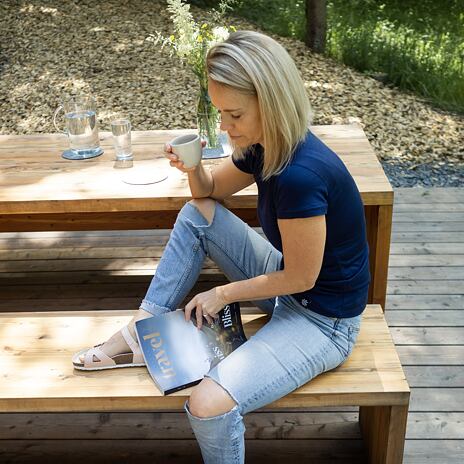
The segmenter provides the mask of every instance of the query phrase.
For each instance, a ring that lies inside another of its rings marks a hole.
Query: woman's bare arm
[[[325,215],[309,218],[278,220],[279,229],[281,234],[283,249],[283,254],[285,258],[285,266],[283,270],[224,285],[218,288],[227,303],[237,301],[250,301],[271,298],[277,296],[303,292],[313,287],[321,269],[326,236],[326,230]]]

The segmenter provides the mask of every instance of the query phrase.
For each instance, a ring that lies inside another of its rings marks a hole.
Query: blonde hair
[[[209,51],[207,57],[207,65],[208,77],[218,83],[229,87],[239,92],[257,97],[261,119],[265,152],[262,178],[266,180],[282,171],[290,161],[297,144],[304,140],[312,114],[309,102],[303,82],[294,62],[285,49],[270,37],[253,31],[238,31],[233,33],[224,41],[213,46]],[[243,157],[244,150],[237,149],[233,156],[237,158]]]

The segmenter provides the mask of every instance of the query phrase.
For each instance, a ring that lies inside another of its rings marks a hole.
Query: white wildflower
[[[213,35],[213,39],[218,42],[223,41],[225,41],[229,36],[229,32],[227,28],[222,26],[218,27],[214,27],[212,31]]]
[[[190,5],[184,0],[167,0],[167,9],[170,14],[173,25],[173,29],[172,33],[168,38],[158,32],[147,39],[162,47],[161,48],[167,47],[171,53],[175,53],[181,60],[188,64],[191,69],[198,78],[202,87],[207,87],[206,63],[206,55],[209,49],[214,45],[227,39],[229,35],[229,31],[227,27],[219,24],[227,10],[230,9],[235,0],[221,0],[219,6],[219,10],[213,10],[210,15],[211,23],[198,24],[194,19],[190,11]],[[231,25],[231,31],[235,29]]]

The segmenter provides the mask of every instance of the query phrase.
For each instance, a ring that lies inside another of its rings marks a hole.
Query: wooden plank
[[[390,251],[392,255],[397,254],[405,254],[409,255],[413,254],[417,255],[426,254],[464,254],[464,243],[454,243],[448,242],[446,243],[417,243],[413,244],[407,243],[400,243],[392,244]]]
[[[37,440],[6,440],[1,442],[2,448],[0,456],[4,464],[20,464],[44,462],[48,464],[61,464],[65,455],[67,464],[75,464],[84,462],[88,464],[115,463],[129,462],[133,464],[145,463],[156,464],[189,464],[202,462],[199,449],[195,440]],[[364,464],[364,453],[362,440],[248,440],[246,444],[246,462],[252,464],[301,464],[302,460],[310,456],[315,459],[318,464]]]
[[[14,414],[6,413],[0,414],[0,447],[3,440],[28,438],[29,439],[120,439],[127,440],[132,439],[165,440],[193,439],[194,435],[185,412],[159,412],[121,413],[52,413],[32,414],[22,413]],[[360,439],[357,411],[349,413],[287,412],[283,413],[271,412],[255,412],[246,415],[244,419],[246,428],[245,439],[271,440],[316,438],[321,439]]]
[[[441,412],[421,413],[418,412],[409,414],[409,424],[407,434],[407,439],[464,439],[464,429],[463,425],[464,419],[464,413],[458,412]]]
[[[414,213],[419,212],[446,212],[451,213],[460,212],[464,212],[464,202],[452,203],[431,203],[402,203],[396,204],[395,202],[394,211],[395,213],[399,213],[410,212]]]
[[[75,464],[83,462],[87,464],[100,464],[104,458],[106,462],[130,462],[134,464],[150,462],[152,464],[190,464],[201,461],[199,450],[195,440],[158,440],[66,440],[46,441],[11,440],[2,442],[0,457],[3,464],[36,464],[46,460],[47,464],[62,464],[65,455],[67,464]],[[289,464],[300,464],[310,457],[319,464],[361,464],[365,462],[362,440],[251,440],[246,443],[247,464],[279,464],[283,461]],[[460,440],[406,440],[403,464],[461,464],[464,460],[464,443]]]
[[[104,297],[100,298],[83,298],[57,299],[49,298],[33,299],[35,298],[20,300],[22,299],[0,300],[0,313],[11,312],[23,313],[32,311],[37,312],[81,311],[135,310],[139,308],[142,298],[140,295],[132,298],[108,298]],[[202,289],[212,288],[215,284],[210,283],[203,286],[194,288],[178,306],[182,308]],[[242,314],[256,313],[257,309],[256,306],[252,306],[252,302],[241,302],[241,310]]]
[[[459,326],[464,327],[464,311],[460,310],[390,310],[386,312],[386,319],[390,328],[395,327],[405,327],[409,326],[416,327],[450,327]]]
[[[444,222],[440,221],[434,222],[417,222],[413,220],[401,222],[393,221],[393,233],[402,232],[460,232],[464,232],[464,222]]]
[[[49,251],[59,251],[64,254],[66,250],[87,252],[93,249],[103,249],[115,246],[115,252],[129,248],[136,250],[138,248],[157,246],[164,246],[167,242],[169,233],[163,236],[157,235],[142,235],[132,236],[128,235],[96,236],[89,235],[89,236],[45,238],[40,237],[20,238],[0,238],[0,249],[3,254],[16,252],[25,253],[26,251],[38,253],[44,251],[44,247],[48,247]],[[29,232],[30,235],[41,232]],[[101,231],[103,233],[108,231]]]
[[[39,271],[31,273],[26,271],[3,273],[0,276],[0,285],[11,285],[23,286],[26,292],[29,285],[44,284],[51,289],[53,285],[66,284],[70,284],[77,285],[89,282],[98,283],[115,283],[119,282],[123,284],[128,283],[144,283],[147,287],[153,277],[153,273],[148,270],[141,269],[121,270],[114,270],[71,271],[49,272],[45,272]],[[208,274],[207,270],[203,270],[198,279],[209,280],[214,280],[220,275],[212,270]],[[21,296],[21,289],[18,288],[18,296]]]
[[[0,236],[1,240],[11,241],[12,244],[17,240],[46,240],[51,239],[55,240],[66,239],[77,240],[81,238],[89,239],[97,237],[102,237],[106,238],[113,237],[134,237],[135,239],[154,236],[164,236],[168,235],[171,229],[163,229],[158,229],[112,230],[77,231],[45,231],[29,232],[25,231],[13,232],[0,232]]]
[[[59,259],[43,260],[39,259],[8,261],[0,261],[0,272],[20,272],[24,270],[31,272],[39,272],[44,270],[51,271],[76,271],[105,269],[110,270],[140,270],[155,272],[161,257],[161,252],[156,256],[133,258],[109,258],[105,259],[95,258],[67,259]],[[215,270],[218,267],[214,266]]]
[[[424,366],[455,365],[462,366],[464,357],[464,346],[458,346],[454,345],[446,346],[431,346],[401,345],[396,347],[397,352],[403,366],[413,365],[417,366],[421,365]]]
[[[464,203],[464,192],[462,188],[456,187],[448,187],[444,188],[394,188],[395,196],[395,205],[407,203],[408,204],[412,203],[417,204],[454,203]]]
[[[388,273],[388,280],[442,280],[464,280],[464,266],[441,266],[417,267],[413,266],[399,267],[390,266]]]
[[[392,255],[390,258],[390,266],[396,267],[401,266],[430,266],[434,267],[439,266],[464,266],[464,255],[460,254],[460,255],[449,254],[447,255]]]
[[[104,297],[98,298],[72,298],[68,299],[62,298],[44,298],[38,299],[34,298],[26,299],[22,299],[0,300],[0,312],[17,312],[19,313],[33,311],[41,312],[46,311],[72,311],[127,310],[135,310],[140,307],[141,298],[137,296],[127,298],[123,297],[117,298],[108,298]]]
[[[455,231],[441,232],[434,231],[414,232],[410,232],[405,231],[401,232],[392,232],[392,243],[415,243],[419,242],[438,243],[451,242],[455,243],[460,242],[464,242],[464,232]],[[395,227],[393,224],[393,228]]]
[[[391,309],[418,310],[430,310],[441,309],[460,310],[464,309],[464,295],[459,294],[457,295],[431,295],[415,294],[413,298],[409,295],[399,295],[387,294],[387,310]]]
[[[70,231],[79,230],[83,231],[104,230],[118,230],[172,228],[178,215],[178,211],[189,198],[176,202],[166,203],[157,207],[154,203],[151,210],[117,211],[109,204],[99,204],[102,211],[94,212],[57,212],[51,213],[0,214],[0,230],[4,232],[53,230],[58,231],[65,230]],[[257,225],[256,204],[252,202],[246,207],[236,209],[230,201],[225,201],[226,206],[235,214],[251,226]],[[137,208],[137,202],[129,203],[130,207]]]
[[[445,464],[462,464],[464,461],[464,442],[461,440],[426,440],[419,439],[415,440],[406,440],[404,460],[404,464]]]
[[[441,388],[445,391],[451,388],[457,387],[459,388],[464,387],[464,370],[462,365],[448,366],[405,366],[404,369],[410,386],[414,388],[417,387]]]
[[[110,296],[114,297],[130,297],[143,296],[146,294],[147,288],[145,284],[135,283],[127,283],[122,289],[120,284],[102,283],[97,284],[82,284],[78,286],[72,285],[62,285],[54,286],[61,298],[78,298],[83,295],[87,297],[94,298],[98,297],[103,298]],[[22,298],[40,298],[44,291],[43,286],[38,285],[27,287],[27,293]],[[0,288],[0,293],[3,299],[13,299],[17,298],[17,290],[13,287],[6,285]]]
[[[395,213],[394,211],[393,216],[393,221],[396,222],[460,222],[464,221],[464,212],[456,212],[452,213],[446,212],[401,212]]]
[[[459,295],[463,294],[464,282],[461,280],[426,281],[416,280],[418,281],[409,280],[397,281],[393,280],[388,283],[387,292],[390,294],[397,294],[420,295],[430,294],[437,295]]]
[[[396,345],[426,345],[430,346],[437,345],[464,345],[464,326],[462,327],[391,327],[391,334]]]
[[[415,435],[419,435],[421,430],[416,428],[418,423],[431,420],[430,416],[423,417],[421,416],[415,416],[410,413],[419,412],[434,412],[433,417],[439,416],[444,412],[464,412],[464,388],[412,388],[411,393],[409,411],[410,415],[409,430]],[[442,418],[443,422],[447,422],[447,417]],[[424,438],[421,435],[417,438]]]
[[[105,269],[110,270],[142,270],[153,274],[156,269],[161,255],[145,258],[123,259],[114,258],[104,259],[90,259],[84,258],[80,259],[44,260],[0,261],[0,273],[5,273],[10,272],[14,273],[21,272],[25,270],[29,272],[39,272],[44,270],[57,272],[93,270]]]
[[[167,241],[158,239],[156,244],[152,238],[150,243],[144,245],[130,246],[124,243],[121,245],[115,241],[113,248],[109,240],[105,246],[101,244],[95,245],[88,244],[75,247],[61,247],[51,243],[47,244],[48,248],[40,248],[41,244],[38,244],[39,248],[30,248],[22,249],[18,247],[13,250],[0,250],[0,260],[16,261],[31,260],[50,260],[73,259],[111,259],[160,257],[166,245]]]

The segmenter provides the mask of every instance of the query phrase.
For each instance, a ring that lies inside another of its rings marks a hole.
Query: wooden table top
[[[60,153],[69,146],[64,134],[0,135],[0,214],[69,213],[80,213],[171,210],[179,210],[190,197],[187,175],[171,167],[163,154],[164,144],[181,133],[190,133],[194,130],[157,130],[153,131],[133,131],[132,136],[135,169],[159,172],[164,171],[169,177],[160,183],[145,185],[128,185],[121,180],[130,169],[115,169],[111,132],[100,132],[101,145],[105,151],[102,156],[90,160],[70,161],[62,158]],[[391,205],[393,201],[393,192],[380,164],[361,127],[356,125],[333,125],[329,126],[314,126],[311,130],[342,158],[356,181],[365,205]],[[228,208],[256,208],[257,190],[255,184],[224,201]],[[205,161],[207,165],[218,163],[222,160]]]

